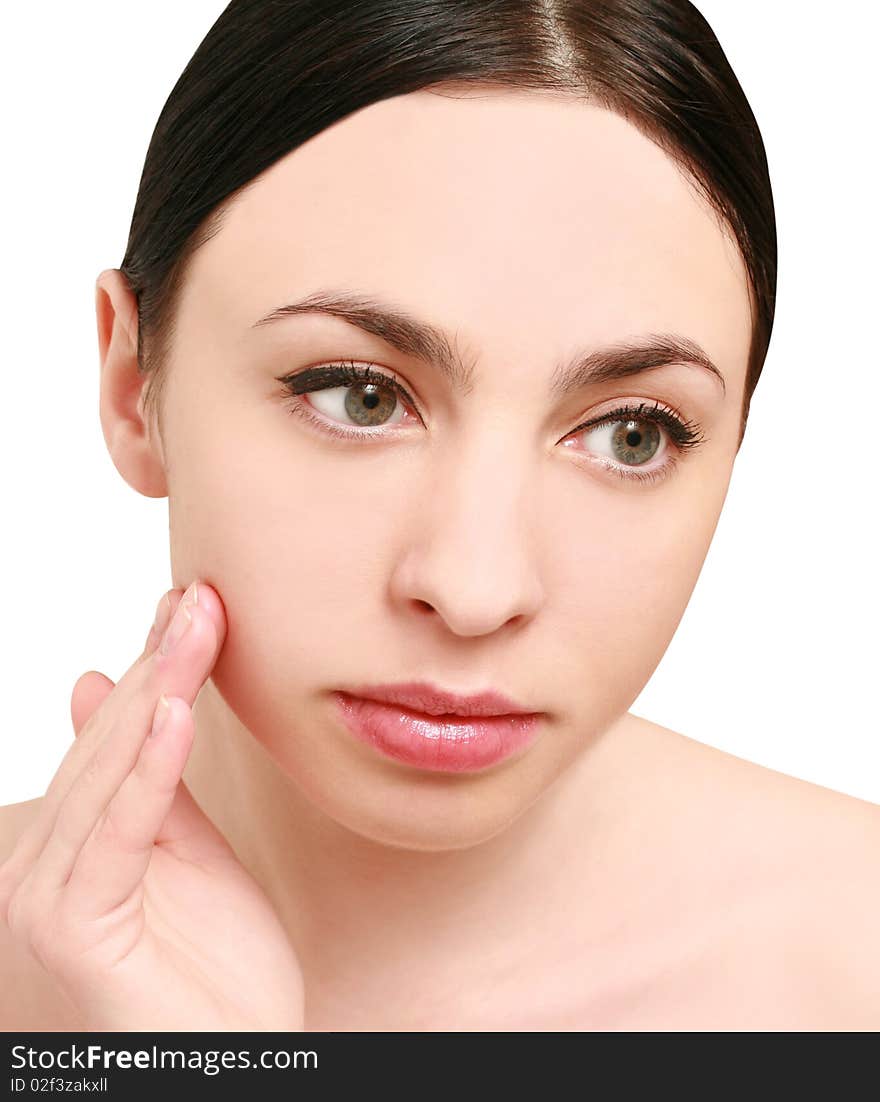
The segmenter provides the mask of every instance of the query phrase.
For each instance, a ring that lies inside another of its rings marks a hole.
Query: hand
[[[87,1031],[293,1031],[303,1029],[304,987],[298,960],[272,905],[215,826],[199,807],[181,778],[195,733],[191,706],[214,666],[226,637],[226,615],[217,591],[200,582],[188,630],[168,653],[161,633],[173,611],[177,626],[187,623],[179,589],[163,598],[142,654],[116,684],[95,670],[84,675],[75,684],[70,705],[76,737],[47,788],[37,815],[0,869],[0,920],[53,977],[78,1010]],[[170,702],[165,724],[155,736],[149,734],[161,693]]]

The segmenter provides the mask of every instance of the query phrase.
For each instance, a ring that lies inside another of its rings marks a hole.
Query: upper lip
[[[353,695],[377,701],[395,704],[429,715],[494,716],[513,714],[534,714],[535,710],[521,706],[508,697],[494,690],[487,690],[472,694],[461,694],[446,690],[427,682],[409,682],[405,683],[358,686],[348,691]]]

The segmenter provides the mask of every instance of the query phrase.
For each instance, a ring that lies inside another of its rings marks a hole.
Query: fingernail
[[[183,599],[188,605],[197,605],[199,596],[198,584],[195,579],[185,593]]]
[[[154,737],[159,734],[167,721],[170,711],[170,705],[164,694],[161,694],[155,710],[149,737]]]
[[[189,609],[198,603],[198,590],[197,583],[193,582],[186,591],[165,633],[160,646],[160,652],[164,655],[169,654],[180,642],[186,633],[192,621]]]

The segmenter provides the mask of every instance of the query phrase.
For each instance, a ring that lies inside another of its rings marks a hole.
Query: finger
[[[101,918],[127,900],[143,880],[149,865],[158,834],[172,806],[195,733],[191,708],[181,698],[169,697],[164,726],[146,738],[134,766],[98,820],[92,832],[79,852],[66,887],[66,903],[71,914],[83,921]],[[162,710],[164,699],[157,705],[156,718]]]
[[[150,714],[161,691],[171,691],[167,658],[159,656],[153,639],[151,652],[145,650],[86,722],[65,755],[42,800],[39,812],[19,838],[4,868],[4,886],[20,883],[37,860],[57,824],[60,809],[78,778],[99,772],[99,762],[93,760],[110,734],[123,722],[127,730],[133,729],[139,744],[146,721],[132,724],[137,712],[136,702],[140,700],[143,715]],[[225,638],[225,611],[217,594],[207,586],[199,586],[202,601],[220,638]],[[73,722],[80,720],[79,694],[91,678],[80,678],[75,689],[71,709]],[[176,610],[183,596],[183,592],[175,589],[168,594],[170,606]],[[189,651],[185,647],[177,659],[186,662]],[[162,677],[154,667],[162,667]],[[161,613],[164,598],[157,607]]]
[[[89,671],[80,677],[73,688],[71,700],[71,717],[75,736],[78,736],[89,719],[112,691],[115,686],[113,681],[98,671]]]
[[[109,693],[115,686],[111,679],[97,671],[89,671],[78,679],[73,688],[71,698],[71,716],[75,734],[78,738],[85,725]],[[176,588],[164,594],[160,599],[156,608],[153,622],[148,632],[144,649],[125,674],[137,669],[150,656],[158,645],[164,631],[183,595],[183,589]]]
[[[79,736],[85,725],[116,685],[113,681],[98,671],[88,671],[79,678],[73,688],[71,698],[71,716],[75,737]],[[158,644],[163,632],[183,594],[183,590],[176,588],[162,595],[156,608],[153,622],[149,630],[143,650],[129,669],[133,669],[144,661]]]
[[[85,921],[98,919],[128,901],[143,881],[157,846],[167,846],[181,859],[209,866],[212,861],[238,860],[232,846],[195,800],[182,777],[195,734],[192,712],[185,702],[173,697],[168,700],[172,710],[159,735],[147,739],[137,764],[80,852],[66,887],[68,912]]]
[[[5,884],[18,881],[43,848],[56,820],[60,805],[91,753],[100,730],[97,714],[116,688],[124,690],[149,654],[147,647],[120,680],[119,687],[99,671],[88,671],[77,680],[72,691],[70,708],[75,737],[62,759],[41,799],[39,810],[27,827],[19,836],[3,867]],[[154,638],[156,625],[165,621],[167,609],[176,607],[183,593],[175,589],[160,599],[148,637],[148,646],[154,649],[158,639]]]
[[[186,695],[192,701],[222,648],[226,631],[225,608],[212,587],[199,585],[201,604],[207,615],[201,625],[174,655],[163,655],[155,648],[135,662],[80,729],[80,733],[69,749],[41,802],[40,810],[26,830],[21,833],[11,854],[0,866],[0,915],[4,914],[11,898],[25,879],[40,875],[40,859],[59,826],[61,812],[76,784],[104,793],[104,787],[89,783],[106,774],[105,761],[108,756],[108,741],[123,739],[122,765],[126,772],[133,765],[158,696],[163,690],[169,695]],[[64,838],[78,838],[81,832],[75,823],[76,805],[69,809],[53,846],[54,868],[59,861]],[[72,720],[80,721],[77,691],[72,704]],[[173,608],[179,604],[182,595],[173,591],[168,595]],[[136,743],[126,754],[125,736]],[[75,857],[75,850],[68,858],[71,864]],[[82,677],[77,686],[82,689]]]
[[[31,874],[47,888],[60,888],[66,883],[77,857],[99,818],[134,767],[152,723],[153,713],[160,694],[180,697],[191,707],[219,652],[215,622],[200,604],[189,609],[191,620],[189,628],[176,649],[167,654],[157,650],[150,665],[150,675],[141,691],[126,697],[126,710],[117,717],[103,740],[96,745],[90,758],[71,786],[60,807],[53,827]]]
[[[43,796],[39,811],[27,829],[20,837],[10,859],[18,865],[31,862],[43,847],[56,821],[58,810],[74,781],[81,772],[109,723],[101,727],[99,711],[117,689],[116,704],[125,692],[134,691],[136,681],[145,662],[154,652],[158,641],[157,626],[168,625],[167,611],[176,608],[183,596],[183,590],[173,589],[160,599],[144,650],[122,677],[117,685],[98,671],[90,671],[80,677],[74,685],[71,701],[71,717],[76,737],[62,759]],[[109,702],[106,710],[113,710]]]
[[[141,658],[146,657],[158,646],[166,628],[171,619],[176,608],[183,596],[184,591],[180,589],[175,589],[165,593],[160,600],[155,613],[154,621],[147,636]]]

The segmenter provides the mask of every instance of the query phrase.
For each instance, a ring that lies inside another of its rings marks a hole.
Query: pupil
[[[638,432],[633,430],[628,432],[626,436],[626,442],[631,447],[637,446],[641,441],[641,434]]]

